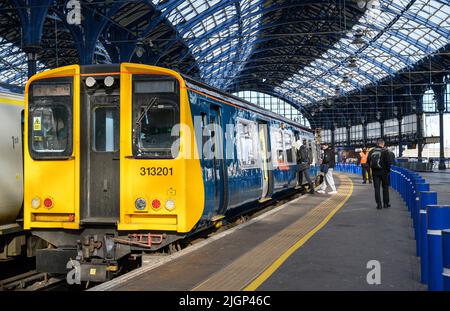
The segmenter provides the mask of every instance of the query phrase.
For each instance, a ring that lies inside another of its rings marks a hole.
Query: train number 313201
[[[140,170],[140,175],[143,176],[172,176],[173,174],[173,168],[161,167],[141,167]]]

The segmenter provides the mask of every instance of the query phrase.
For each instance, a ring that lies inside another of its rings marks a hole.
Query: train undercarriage
[[[152,233],[148,232],[128,233],[118,232],[112,228],[87,228],[76,231],[67,231],[45,230],[33,231],[33,234],[48,242],[48,248],[36,250],[36,271],[59,275],[67,275],[67,283],[72,284],[81,284],[81,282],[104,282],[116,276],[125,272],[130,268],[140,267],[140,254],[147,252],[155,252],[167,246],[184,237],[184,235],[165,233]]]

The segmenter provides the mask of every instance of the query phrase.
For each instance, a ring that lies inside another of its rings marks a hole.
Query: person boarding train
[[[322,144],[323,154],[321,166],[321,170],[324,174],[324,179],[318,191],[316,192],[324,194],[328,185],[332,190],[327,194],[337,194],[337,192],[333,176],[333,172],[335,164],[335,154],[333,150],[329,146],[327,143]]]

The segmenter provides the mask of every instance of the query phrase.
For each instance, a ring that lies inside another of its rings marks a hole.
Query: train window
[[[28,128],[29,136],[30,155],[35,159],[54,158],[62,157],[66,158],[72,154],[72,141],[71,137],[72,129],[72,100],[70,94],[71,87],[69,83],[51,83],[47,81],[45,83],[39,82],[30,87]]]
[[[295,163],[295,150],[293,146],[293,138],[294,140],[292,133],[287,131],[284,131],[283,133],[284,149],[286,152],[286,162],[289,163]]]
[[[271,134],[272,150],[273,154],[272,159],[273,157],[273,163],[275,167],[279,164],[287,163],[286,162],[286,156],[284,151],[282,131],[278,128],[272,127],[271,130]]]
[[[93,150],[99,152],[115,152],[119,150],[120,133],[119,112],[118,107],[96,107],[93,112]]]
[[[258,141],[257,136],[256,123],[245,120],[238,120],[236,129],[237,133],[237,157],[241,167],[244,169],[253,168],[257,167],[258,159]]]
[[[150,80],[148,81],[135,81],[133,95],[133,153],[135,157],[148,158],[163,158],[168,159],[177,157],[179,152],[179,134],[172,131],[180,121],[179,97],[176,86],[177,84],[176,80],[171,81],[163,80]]]

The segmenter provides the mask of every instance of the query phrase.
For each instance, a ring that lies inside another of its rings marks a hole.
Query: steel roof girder
[[[446,29],[445,27],[441,27],[435,23],[430,20],[423,17],[417,14],[414,14],[409,11],[405,11],[402,16],[408,19],[416,22],[424,26],[427,26],[441,35],[445,38],[450,38],[450,29]],[[397,13],[388,7],[384,7],[383,9],[388,12],[393,14],[397,14]],[[390,5],[400,10],[401,8],[393,1]],[[444,4],[442,1],[442,4],[446,5],[448,8],[449,4],[448,3]]]
[[[47,15],[48,10],[53,0],[30,0],[26,2],[22,0],[11,0],[14,4],[18,13],[19,17],[21,21],[21,26],[24,32],[23,35],[23,40],[25,47],[28,45],[40,45],[43,31],[43,27],[45,19]]]

